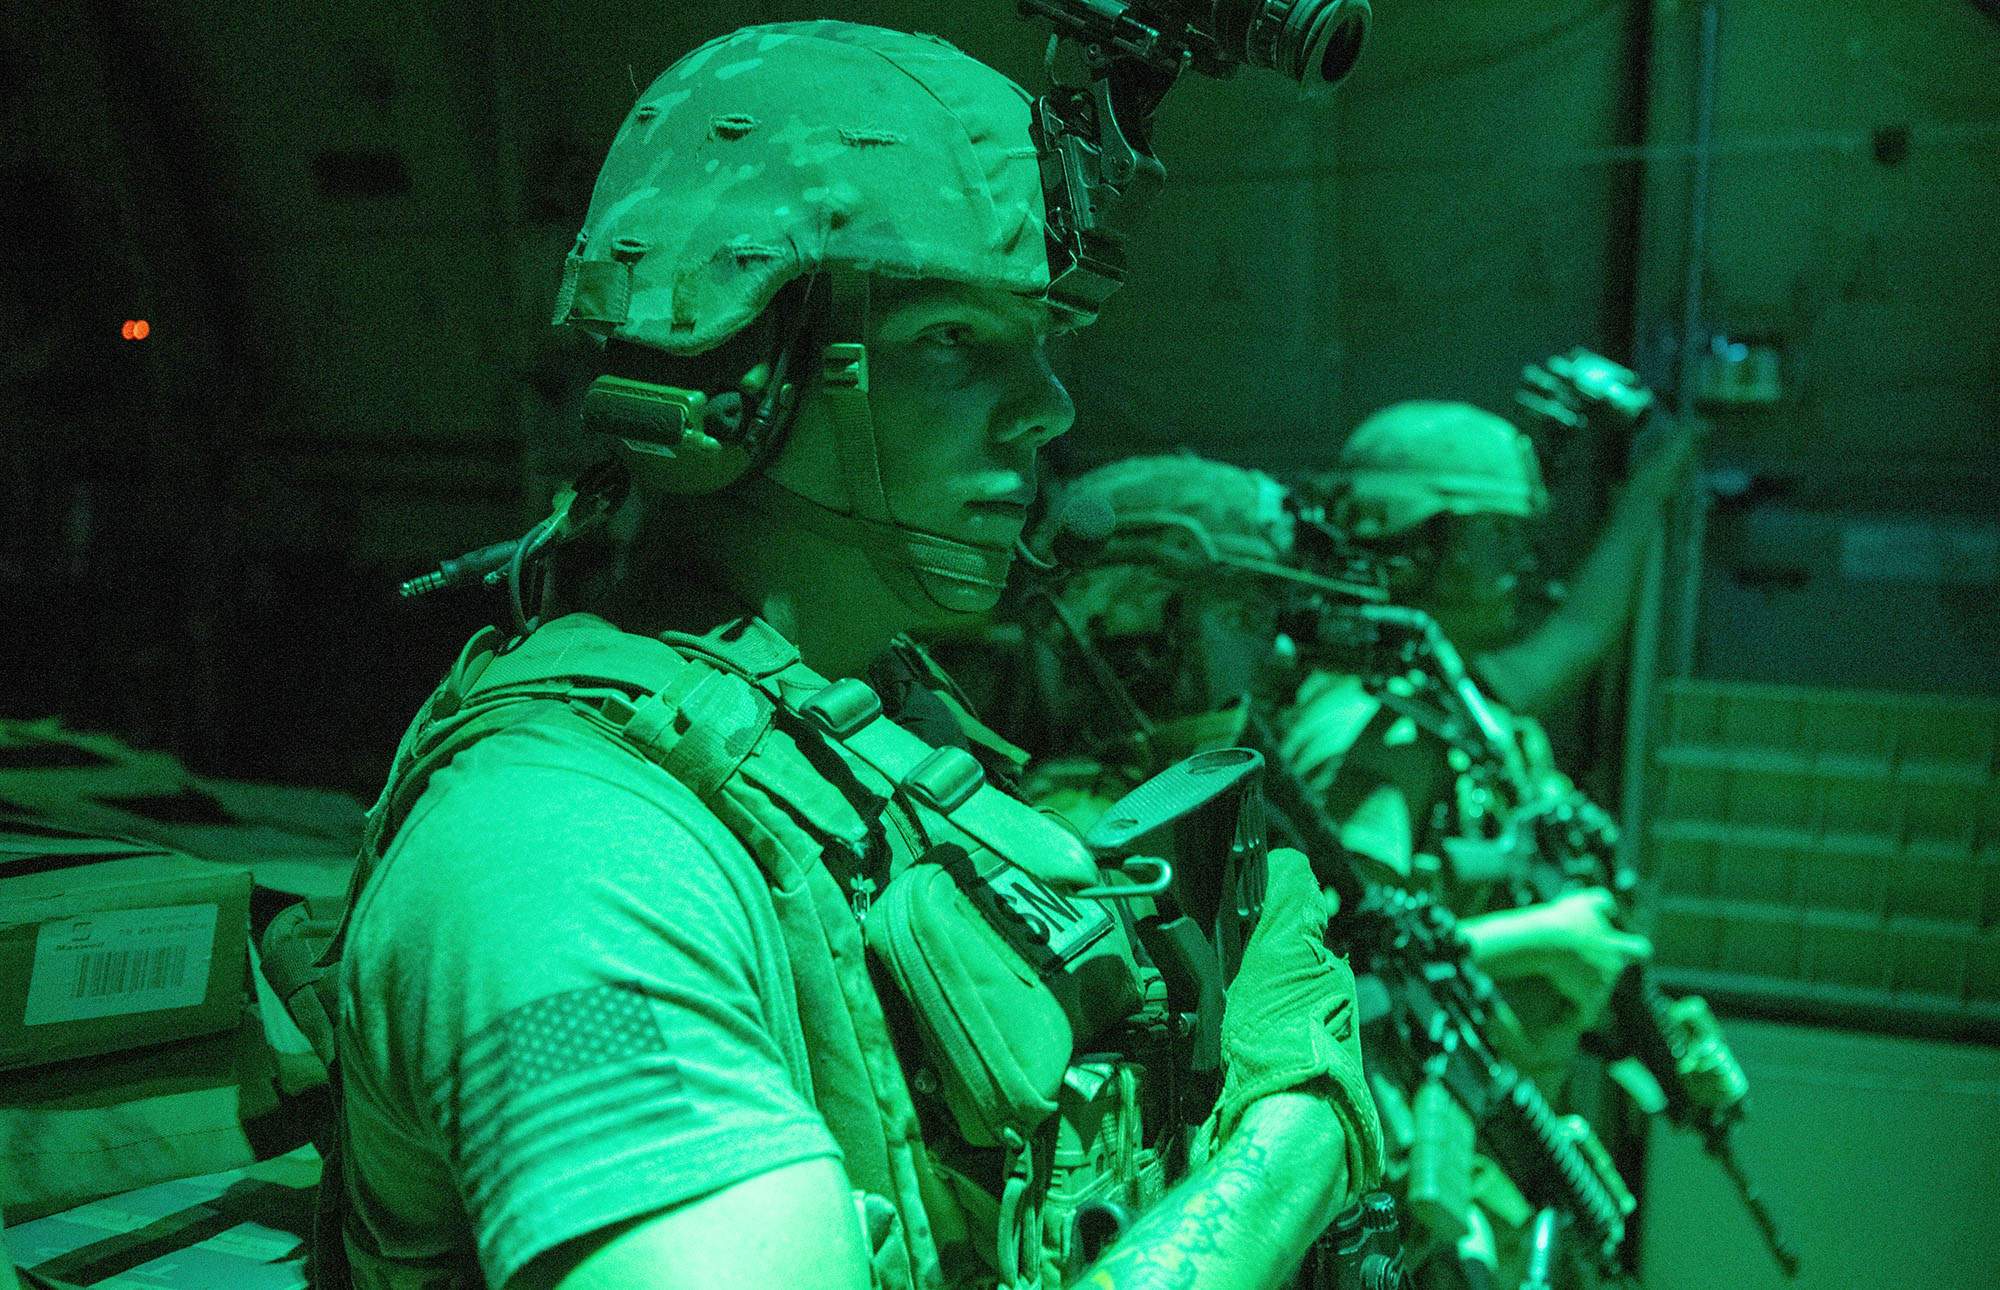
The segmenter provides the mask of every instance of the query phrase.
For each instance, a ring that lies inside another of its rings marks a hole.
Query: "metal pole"
[[[1657,532],[1648,548],[1635,617],[1627,693],[1627,717],[1621,792],[1620,864],[1636,868],[1646,802],[1646,783],[1665,594],[1665,537]],[[1693,161],[1689,199],[1687,260],[1677,378],[1676,411],[1683,418],[1692,412],[1696,368],[1702,344],[1702,316],[1719,24],[1719,0],[1705,0],[1701,16]],[[1692,658],[1691,622],[1677,624],[1675,671],[1683,674]],[[1676,571],[1686,584],[1699,578],[1699,550],[1689,549],[1688,567]],[[1683,589],[1678,608],[1691,619],[1691,608]],[[1681,519],[1682,506],[1677,502],[1670,514],[1670,523]],[[1691,526],[1698,539],[1699,524]]]
[[[1692,412],[1695,364],[1701,347],[1702,313],[1712,150],[1719,15],[1719,0],[1705,0],[1701,20],[1694,147],[1690,193],[1688,249],[1676,407],[1682,417]]]

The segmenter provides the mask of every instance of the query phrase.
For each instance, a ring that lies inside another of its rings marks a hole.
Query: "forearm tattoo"
[[[1191,1290],[1228,1285],[1233,1290],[1247,1290],[1273,1282],[1290,1262],[1275,1248],[1256,1252],[1265,1257],[1251,1257],[1254,1246],[1273,1243],[1279,1183],[1268,1146],[1246,1132],[1227,1144],[1219,1156],[1138,1220],[1078,1283],[1093,1290]]]

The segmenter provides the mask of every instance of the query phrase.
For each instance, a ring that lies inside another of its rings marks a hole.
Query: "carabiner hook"
[[[1069,894],[1074,898],[1092,900],[1110,900],[1157,895],[1166,891],[1172,881],[1172,868],[1169,862],[1162,858],[1146,856],[1129,856],[1117,863],[1115,871],[1132,878],[1132,869],[1147,865],[1154,871],[1151,877],[1143,879],[1133,878],[1132,885],[1103,885],[1084,888]]]

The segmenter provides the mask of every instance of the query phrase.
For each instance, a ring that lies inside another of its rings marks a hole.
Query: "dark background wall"
[[[438,558],[517,532],[545,499],[585,352],[547,323],[548,302],[602,151],[638,89],[694,43],[743,21],[835,15],[936,31],[1035,87],[1042,37],[1002,0],[812,4],[361,1],[302,7],[219,0],[51,0],[18,13],[0,33],[0,372],[0,595],[7,607],[5,711],[110,727],[227,775],[371,787],[405,716],[490,605],[475,596],[403,605],[392,586]],[[1135,248],[1133,283],[1062,358],[1082,413],[1068,465],[1179,444],[1282,471],[1322,464],[1361,415],[1399,397],[1461,397],[1503,409],[1522,364],[1582,343],[1628,361],[1670,393],[1683,321],[1701,5],[1670,0],[1377,0],[1374,42],[1349,85],[1322,102],[1265,73],[1183,84],[1164,109],[1156,142],[1171,178]],[[1831,7],[1806,0],[1728,0],[1721,9],[1701,331],[1768,340],[1783,355],[1787,393],[1776,407],[1718,414],[1710,461],[1762,473],[1762,499],[1711,516],[1690,657],[1709,675],[1929,689],[1991,689],[1996,659],[1996,438],[2000,431],[2000,24],[1970,0]],[[1546,443],[1562,511],[1552,531],[1556,573],[1594,523],[1624,445]],[[149,320],[146,341],[120,340],[125,318]]]

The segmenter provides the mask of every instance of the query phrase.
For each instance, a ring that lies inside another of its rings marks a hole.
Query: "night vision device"
[[[1150,147],[1151,117],[1184,70],[1227,77],[1243,64],[1275,70],[1310,90],[1335,86],[1349,74],[1360,55],[1372,18],[1367,0],[1019,0],[1020,11],[1054,26],[1048,57],[1052,90],[1036,102],[1032,126],[1043,169],[1052,302],[1094,317],[1124,277],[1123,236],[1162,184],[1165,171]]]

